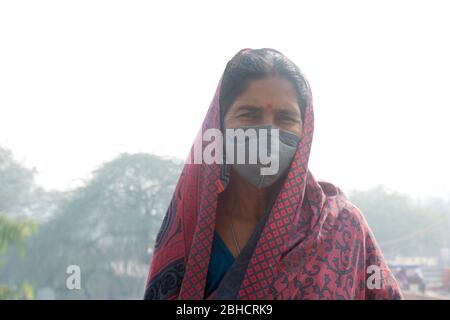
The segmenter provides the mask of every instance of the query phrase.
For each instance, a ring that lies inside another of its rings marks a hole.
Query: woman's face
[[[262,79],[251,81],[248,86],[247,90],[238,97],[230,107],[225,117],[224,122],[225,128],[238,128],[244,126],[252,126],[266,124],[270,124],[281,129],[289,131],[296,134],[301,138],[302,129],[303,125],[301,119],[301,114],[295,90],[290,81],[276,76],[271,76]]]

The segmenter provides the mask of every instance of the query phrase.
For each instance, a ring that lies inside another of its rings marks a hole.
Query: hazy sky
[[[15,1],[0,1],[0,144],[12,150],[18,159],[39,171],[37,181],[47,188],[63,189],[77,185],[93,169],[121,152],[152,152],[185,158],[206,112],[227,61],[240,49],[270,47],[280,50],[302,69],[310,81],[314,98],[315,130],[309,168],[317,178],[333,182],[346,191],[353,188],[365,188],[382,183],[393,189],[414,194],[450,196],[449,107],[450,39],[450,12],[445,1],[229,1],[114,1]]]

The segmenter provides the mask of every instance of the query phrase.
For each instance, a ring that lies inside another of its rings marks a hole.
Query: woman
[[[228,63],[221,78],[197,139],[192,148],[179,180],[156,241],[145,292],[144,299],[400,299],[401,295],[395,279],[387,266],[372,233],[359,209],[349,202],[344,193],[332,183],[317,181],[308,169],[308,163],[313,134],[313,106],[309,84],[297,66],[281,53],[272,49],[242,49]],[[223,148],[223,161],[204,161],[192,163],[192,156],[206,150],[203,132],[216,129],[223,133],[240,128],[244,130],[251,128],[258,130],[257,140],[261,140],[262,129],[273,129],[279,152],[278,171],[274,174],[263,176],[260,162],[252,165],[246,157],[244,164],[228,161],[229,149]]]

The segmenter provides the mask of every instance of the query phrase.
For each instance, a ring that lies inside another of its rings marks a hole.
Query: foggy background
[[[0,266],[0,283],[5,283],[4,292],[24,292],[20,298],[141,298],[153,243],[181,168],[205,115],[227,61],[240,49],[270,47],[281,51],[301,68],[311,84],[315,116],[315,130],[309,166],[316,178],[332,182],[348,193],[353,201],[363,209],[387,257],[396,263],[411,261],[419,265],[448,266],[450,182],[449,119],[450,25],[448,4],[444,1],[209,1],[4,1],[0,2],[0,210],[5,216],[4,225],[18,233],[4,244],[4,267]],[[69,293],[65,288],[66,266],[76,263],[98,283],[87,289]],[[13,245],[23,241],[24,258],[19,258]],[[30,276],[31,265],[42,271]],[[129,229],[116,228],[120,224],[129,224]]]

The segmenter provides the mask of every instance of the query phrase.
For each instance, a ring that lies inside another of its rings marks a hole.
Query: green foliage
[[[0,259],[10,245],[17,245],[21,256],[24,257],[25,253],[24,244],[24,240],[35,232],[38,226],[30,221],[16,222],[12,220],[12,219],[0,214]],[[6,285],[0,283],[0,299],[33,299],[33,287],[28,283],[23,283],[20,290],[16,290]]]
[[[104,164],[93,173],[93,177],[83,186],[67,194],[59,200],[57,210],[51,218],[40,226],[40,231],[27,241],[27,264],[19,264],[17,258],[9,257],[10,267],[5,275],[17,282],[27,279],[37,288],[47,287],[52,288],[59,299],[137,299],[142,297],[150,259],[148,251],[153,245],[156,235],[166,211],[181,169],[180,165],[153,155],[143,154],[123,154],[115,159]],[[79,265],[81,272],[81,290],[68,290],[66,286],[66,268],[71,265]]]
[[[28,283],[24,282],[19,290],[12,289],[6,285],[0,284],[0,300],[33,300],[34,298],[34,290],[32,285]]]
[[[25,253],[26,239],[37,231],[37,224],[24,217],[24,213],[29,205],[33,204],[33,195],[36,191],[42,189],[37,188],[34,182],[34,171],[27,168],[17,161],[12,155],[11,151],[5,149],[0,147],[0,211],[4,212],[8,212],[8,215],[0,213],[0,268],[5,264],[6,256],[10,256],[13,252],[12,248],[16,248],[15,252],[19,252],[19,259],[25,260]],[[25,281],[11,282],[12,281],[3,280],[3,276],[0,280],[0,299],[32,299],[34,296],[33,288],[31,284]],[[22,283],[21,287],[17,289],[17,283]],[[0,274],[4,270],[0,269]]]
[[[37,225],[30,221],[16,222],[2,214],[0,214],[0,255],[5,252],[8,246],[9,245],[13,244],[17,245],[22,256],[25,256],[24,240],[37,230]]]

